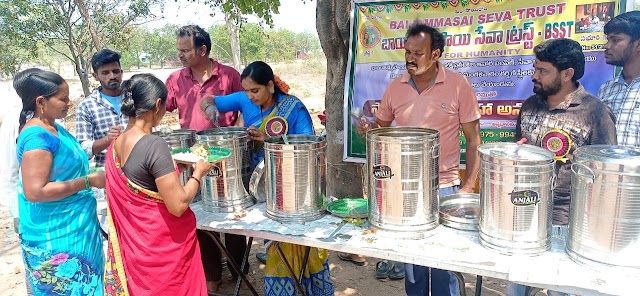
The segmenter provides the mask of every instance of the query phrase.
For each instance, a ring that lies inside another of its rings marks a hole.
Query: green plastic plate
[[[231,149],[228,148],[211,146],[208,149],[209,153],[208,162],[215,162],[221,160],[230,156],[231,154]]]
[[[368,200],[361,198],[343,198],[329,203],[327,206],[327,210],[332,214],[339,217],[346,218],[368,218]]]
[[[179,153],[188,153],[190,152],[190,148],[178,148],[174,149],[170,151],[171,155]]]

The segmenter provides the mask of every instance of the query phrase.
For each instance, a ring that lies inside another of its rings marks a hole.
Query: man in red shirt
[[[222,64],[209,57],[211,46],[211,40],[209,34],[203,29],[196,25],[188,25],[180,28],[177,33],[177,44],[178,56],[184,68],[173,72],[166,81],[168,96],[166,103],[166,108],[169,113],[178,108],[179,119],[181,128],[200,131],[216,127],[197,106],[202,97],[209,95],[225,95],[243,90],[239,72],[231,67]],[[208,290],[212,292],[217,291],[222,275],[221,253],[211,238],[204,231],[197,230],[198,237]],[[242,262],[246,246],[246,237],[237,235],[225,234],[225,245],[239,266]],[[222,127],[234,125],[238,119],[238,114],[234,112],[220,113],[218,124]],[[249,264],[247,263],[244,272],[248,272]],[[231,272],[234,277],[239,276],[232,271]]]
[[[168,112],[178,111],[181,128],[201,131],[215,127],[213,123],[206,118],[204,113],[197,107],[201,98],[207,95],[226,95],[243,90],[238,71],[231,67],[222,64],[209,57],[211,46],[211,40],[209,34],[203,29],[195,25],[189,25],[180,28],[177,33],[177,44],[178,56],[184,68],[173,72],[166,81],[168,92],[166,107]],[[235,111],[220,114],[219,122],[220,126],[233,126],[236,122],[238,115]]]

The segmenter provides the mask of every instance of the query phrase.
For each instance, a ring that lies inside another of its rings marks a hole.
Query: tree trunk
[[[363,197],[362,165],[343,162],[344,137],[343,114],[343,107],[345,72],[348,59],[349,29],[349,14],[351,9],[349,0],[317,0],[316,15],[316,27],[321,44],[327,60],[326,94],[325,103],[327,119],[326,123],[327,141],[328,170],[327,181],[327,196],[333,196],[337,198],[350,197]]]
[[[80,80],[82,86],[83,92],[85,97],[89,95],[90,93],[88,76],[82,65],[83,64],[80,60],[83,58],[77,56],[74,54],[73,56],[74,60],[74,64],[76,72]]]
[[[80,55],[78,58],[79,62],[79,66],[80,67],[76,66],[76,70],[79,76],[82,86],[85,97],[90,95],[91,93],[89,78],[87,69],[88,67],[86,59],[82,56]]]
[[[74,0],[79,10],[79,11],[87,25],[89,31],[95,48],[97,51],[105,47],[98,35],[95,25],[92,20],[84,0]]]
[[[239,34],[239,27],[235,20],[231,17],[230,13],[225,11],[224,13],[225,21],[230,42],[231,48],[231,52],[233,60],[233,67],[240,71],[241,69],[240,43]]]

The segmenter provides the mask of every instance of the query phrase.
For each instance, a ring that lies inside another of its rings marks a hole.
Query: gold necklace
[[[151,134],[151,132],[147,132],[144,128],[134,124],[133,126],[137,127],[142,130],[145,134]]]
[[[45,126],[51,129],[56,130],[55,126],[55,122],[53,125],[49,124],[46,122],[40,117],[35,117],[32,119],[37,119]]]

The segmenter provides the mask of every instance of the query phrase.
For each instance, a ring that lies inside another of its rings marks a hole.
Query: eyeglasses
[[[111,70],[104,70],[100,71],[100,74],[103,75],[108,75],[110,72],[114,74],[114,75],[118,75],[123,72],[122,71],[121,69],[115,69]]]

